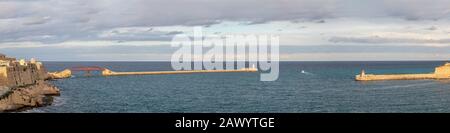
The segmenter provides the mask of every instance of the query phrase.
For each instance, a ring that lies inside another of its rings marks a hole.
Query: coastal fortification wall
[[[13,58],[9,58],[1,54],[0,55],[0,112],[9,111],[14,111],[22,108],[31,107],[36,107],[48,105],[52,102],[53,95],[59,95],[59,89],[44,80],[48,78],[47,72],[41,62],[38,62],[33,59],[29,61],[21,60],[18,61]]]
[[[0,86],[15,87],[20,86],[24,86],[32,84],[36,84],[39,80],[44,80],[47,76],[46,71],[40,62],[37,62],[33,60],[29,62],[26,62],[23,60],[19,61],[9,61],[9,63],[0,66]],[[3,60],[1,61],[5,62],[7,61]]]

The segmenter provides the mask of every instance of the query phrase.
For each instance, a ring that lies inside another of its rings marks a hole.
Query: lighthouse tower
[[[363,68],[361,71],[360,77],[364,77],[365,75],[365,70]]]

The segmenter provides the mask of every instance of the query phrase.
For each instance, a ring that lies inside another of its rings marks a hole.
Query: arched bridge
[[[107,70],[107,69],[102,67],[96,66],[75,66],[77,67],[73,67],[66,69],[71,71],[71,73],[74,72],[85,72],[86,77],[87,76],[90,76],[91,75],[91,71],[95,71],[102,72],[105,70]]]
[[[84,72],[86,76],[90,76],[91,75],[91,71],[96,71],[101,73],[101,75],[105,75],[112,72],[109,69],[97,66],[75,66],[77,67],[72,67],[64,69],[63,71],[55,72],[48,72],[49,78],[54,79],[59,79],[68,78],[72,77],[73,72]]]

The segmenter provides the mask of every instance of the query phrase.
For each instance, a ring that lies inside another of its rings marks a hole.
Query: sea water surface
[[[385,73],[428,73],[433,72],[435,67],[445,63],[441,61],[419,61],[417,62],[280,62],[280,71],[278,80],[270,82],[263,82],[259,80],[260,73],[213,73],[193,74],[124,76],[104,77],[96,75],[86,77],[81,73],[76,73],[74,78],[51,81],[61,89],[61,96],[56,97],[53,105],[34,109],[25,112],[56,112],[60,113],[71,112],[148,112],[152,113],[169,112],[223,112],[227,113],[240,112],[248,113],[263,112],[286,113],[317,112],[450,112],[450,80],[407,80],[358,82],[353,79],[363,68],[368,73],[380,74]],[[170,62],[43,62],[50,71],[57,71],[76,66],[99,66],[108,68],[114,71],[149,71],[172,70]]]

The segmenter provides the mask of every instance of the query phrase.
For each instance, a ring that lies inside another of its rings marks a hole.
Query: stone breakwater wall
[[[379,75],[369,74],[365,74],[364,70],[358,75],[355,76],[355,80],[360,81],[364,81],[383,80],[411,80],[430,79],[450,79],[450,63],[446,63],[446,64],[442,66],[436,67],[434,73],[424,74],[389,74]]]
[[[356,80],[361,81],[379,80],[410,80],[427,79],[435,79],[435,75],[433,74],[395,74],[387,75],[389,74],[383,75],[377,75],[367,74],[364,76],[356,76]]]
[[[0,77],[1,75],[0,82],[0,86],[15,87],[20,86],[24,86],[37,83],[37,82],[41,80],[45,80],[47,77],[46,71],[43,67],[41,62],[35,62],[31,63],[31,62],[24,64],[12,62],[7,66],[0,66]]]
[[[103,70],[102,73],[103,76],[116,76],[135,75],[155,75],[174,74],[184,74],[203,73],[223,73],[242,72],[255,72],[259,71],[255,68],[242,68],[244,69],[232,70],[189,70],[171,71],[160,71],[142,72],[115,72],[108,69]]]
[[[22,109],[26,108],[37,107],[43,106],[51,104],[53,100],[52,96],[59,95],[60,91],[58,88],[45,81],[50,78],[46,70],[41,62],[38,62],[33,59],[29,61],[21,60],[18,61],[13,58],[6,57],[0,53],[0,112],[13,111]]]
[[[188,70],[168,71],[150,71],[130,72],[117,72],[104,68],[101,72],[102,77],[103,76],[118,76],[137,75],[156,75],[175,74],[185,74],[204,73],[223,73],[242,72],[258,72],[258,68],[244,68],[236,70]],[[72,75],[72,70],[68,69],[58,72],[49,72],[48,74],[48,78],[51,79],[59,79],[70,78]]]

